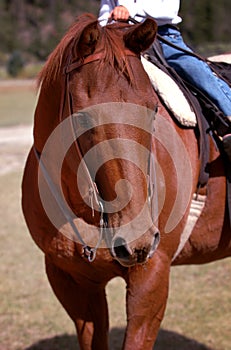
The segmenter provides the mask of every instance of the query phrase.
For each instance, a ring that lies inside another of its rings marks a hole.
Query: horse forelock
[[[38,86],[42,83],[48,84],[57,80],[62,73],[63,75],[63,69],[67,62],[68,58],[72,54],[72,50],[75,45],[78,45],[78,42],[85,28],[90,24],[98,24],[101,33],[99,46],[103,48],[103,57],[99,65],[99,69],[103,68],[105,62],[116,68],[122,74],[131,82],[133,82],[133,74],[127,57],[125,54],[125,50],[124,43],[122,38],[124,30],[132,25],[122,24],[120,23],[106,26],[102,28],[99,24],[97,19],[94,15],[86,14],[78,17],[77,21],[73,24],[57,46],[49,56],[46,63],[38,76]],[[72,57],[73,61],[81,57]]]
[[[132,83],[134,82],[131,66],[129,62],[128,57],[125,53],[125,49],[124,42],[122,38],[126,30],[132,26],[127,24],[121,23],[114,23],[116,24],[106,26],[103,28],[101,37],[102,45],[104,48],[104,58],[100,66],[102,67],[105,62],[116,68],[121,74],[125,75],[128,80]]]

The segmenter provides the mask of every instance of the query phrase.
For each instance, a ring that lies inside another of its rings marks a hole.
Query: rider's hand
[[[112,10],[114,11],[111,11],[109,18],[113,19],[114,20],[118,20],[127,21],[130,15],[129,12],[126,7],[122,6],[117,6]]]

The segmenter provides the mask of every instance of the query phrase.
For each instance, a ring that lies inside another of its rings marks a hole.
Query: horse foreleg
[[[160,324],[163,318],[168,296],[169,277],[170,263],[165,264],[157,259],[152,259],[147,265],[136,267],[129,273],[127,295],[127,313],[128,323],[125,336],[123,350],[131,350],[135,348],[137,350],[152,350],[159,330]]]
[[[64,308],[75,324],[77,330],[79,343],[82,350],[88,350],[93,349],[108,350],[108,311],[104,288],[94,285],[90,287],[83,287],[84,283],[84,277],[83,279],[83,283],[79,284],[74,280],[72,276],[59,268],[47,259],[46,260],[46,270],[49,281],[56,296]]]

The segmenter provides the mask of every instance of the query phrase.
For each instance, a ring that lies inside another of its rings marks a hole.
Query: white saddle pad
[[[196,116],[194,112],[188,102],[183,93],[173,79],[160,69],[152,63],[142,56],[141,55],[141,60],[144,68],[149,77],[153,87],[165,104],[171,111],[180,124],[184,126],[191,127],[195,127],[197,123]]]

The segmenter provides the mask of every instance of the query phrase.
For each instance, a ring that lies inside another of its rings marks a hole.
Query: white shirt
[[[178,24],[183,20],[178,16],[178,12],[180,7],[180,0],[120,0],[116,1],[110,0],[101,0],[100,10],[99,14],[99,18],[101,25],[106,25],[109,16],[111,12],[115,6],[123,5],[129,10],[130,16],[134,18],[138,21],[142,21],[144,19],[141,17],[152,17],[157,22],[158,26],[168,24]]]

